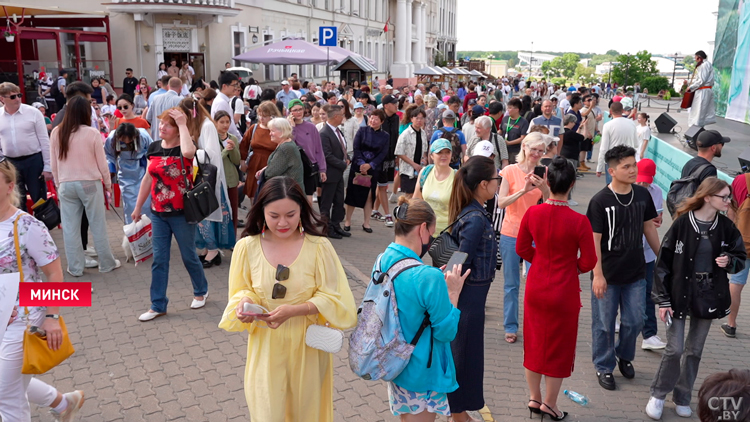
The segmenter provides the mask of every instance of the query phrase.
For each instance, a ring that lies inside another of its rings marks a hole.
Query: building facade
[[[449,58],[455,55],[455,32],[456,0],[113,0],[107,4],[89,0],[68,0],[63,7],[83,11],[101,11],[110,15],[114,75],[110,75],[106,46],[95,43],[79,43],[82,62],[78,73],[85,82],[95,76],[108,77],[115,87],[120,87],[127,68],[133,68],[135,76],[146,77],[150,85],[154,86],[159,64],[175,60],[179,66],[186,61],[195,69],[195,78],[216,79],[227,62],[235,66],[249,67],[261,84],[275,86],[277,82],[296,72],[300,79],[320,81],[326,78],[326,66],[291,66],[252,64],[232,61],[232,57],[251,49],[285,39],[296,38],[317,44],[319,26],[337,26],[339,46],[372,59],[377,69],[372,76],[384,81],[391,72],[396,77],[411,77],[413,71],[431,63],[438,48]],[[57,63],[55,40],[43,40],[35,47],[39,52],[39,65],[50,70],[75,66],[70,51],[76,48],[69,40],[61,39],[64,53],[61,63]],[[56,0],[24,0],[29,6],[54,8],[60,6]]]

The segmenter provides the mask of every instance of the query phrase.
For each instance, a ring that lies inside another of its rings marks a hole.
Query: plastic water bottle
[[[586,406],[588,403],[588,399],[583,395],[574,391],[564,390],[564,394],[570,398],[573,401],[581,405],[582,406]]]

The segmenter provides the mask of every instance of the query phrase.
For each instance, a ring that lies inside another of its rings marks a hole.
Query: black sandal
[[[346,226],[346,225],[343,227],[344,231],[349,232],[350,232],[351,228],[351,226]]]
[[[369,233],[373,233],[373,232],[372,228],[368,228],[363,225],[362,227],[365,232]]]
[[[535,407],[533,407],[529,405],[528,408],[530,412],[530,419],[531,419],[533,414],[539,414],[541,413],[541,409],[540,408],[542,403],[538,401],[530,399],[529,398],[529,402],[532,402],[540,405],[540,407],[539,408]]]
[[[542,405],[547,407],[548,409],[552,410],[553,413],[546,412],[540,408],[540,411],[542,415],[542,420],[543,422],[544,418],[545,415],[550,416],[550,418],[554,421],[561,421],[565,419],[567,417],[568,413],[563,411],[561,416],[558,416],[556,412],[549,406],[544,403]]]

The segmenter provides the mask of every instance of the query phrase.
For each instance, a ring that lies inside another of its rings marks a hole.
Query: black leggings
[[[89,223],[84,209],[83,215],[82,213],[81,230],[81,234],[82,246],[84,250],[87,248],[88,234]]]

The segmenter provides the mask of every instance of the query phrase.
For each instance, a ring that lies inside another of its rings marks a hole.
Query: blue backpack
[[[365,380],[380,380],[391,381],[397,377],[405,368],[419,339],[426,328],[430,326],[430,320],[427,311],[418,331],[410,343],[405,341],[398,314],[396,294],[393,281],[404,271],[424,264],[413,258],[405,258],[395,263],[387,272],[383,273],[380,266],[381,254],[378,258],[369,284],[358,312],[357,326],[350,336],[348,357],[352,371]],[[432,336],[430,336],[430,356],[427,367],[431,367],[432,351]]]

